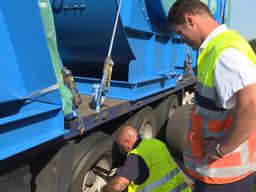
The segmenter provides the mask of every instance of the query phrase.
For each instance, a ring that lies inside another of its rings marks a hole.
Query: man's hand
[[[223,152],[224,154],[230,152],[234,150],[240,145],[246,141],[252,134],[255,134],[256,130],[256,118],[255,120],[256,114],[256,83],[253,83],[240,90],[236,93],[236,105],[233,111],[233,116],[232,118],[233,120],[231,125],[227,130],[221,142],[221,145],[224,146]]]
[[[102,192],[123,192],[121,191],[125,190],[129,183],[129,180],[123,177],[116,176],[110,180],[103,188],[101,191]]]
[[[217,144],[218,142],[219,144],[219,140],[215,138],[209,138],[205,140],[204,139],[205,149],[206,157],[208,161],[208,162],[212,162],[215,161],[221,157],[216,153],[216,152],[215,148]]]

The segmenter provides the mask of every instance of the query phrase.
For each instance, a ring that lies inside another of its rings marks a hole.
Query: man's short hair
[[[209,9],[204,3],[199,0],[177,0],[173,5],[169,11],[168,18],[168,22],[170,26],[175,25],[183,24],[185,23],[185,19],[184,16],[186,13],[190,13],[194,15],[207,14],[207,15],[212,16],[212,15]]]
[[[133,130],[133,131],[137,136],[139,133],[137,128],[136,130],[136,127],[130,123],[126,123],[122,125],[121,126],[118,131],[118,134],[116,136],[116,140],[118,140],[119,135],[120,137],[121,131],[122,133],[125,129],[125,128],[129,127],[129,129]]]

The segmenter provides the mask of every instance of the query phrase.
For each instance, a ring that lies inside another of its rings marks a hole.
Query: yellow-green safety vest
[[[139,185],[137,185],[133,182],[130,183],[128,187],[128,192],[189,192],[190,190],[185,182],[185,180],[182,174],[178,169],[176,164],[169,153],[168,149],[164,143],[156,139],[143,139],[135,149],[128,153],[128,155],[133,154],[139,155],[145,162],[149,170],[149,176],[145,182]]]
[[[192,112],[191,124],[188,129],[184,145],[184,160],[187,170],[190,174],[206,183],[217,184],[231,183],[239,180],[245,177],[252,172],[256,170],[256,144],[256,132],[254,133],[234,151],[228,155],[213,162],[209,162],[204,153],[204,140],[208,138],[213,138],[221,140],[226,131],[232,123],[232,111],[222,108],[220,99],[214,85],[214,74],[216,62],[223,50],[227,48],[233,48],[243,53],[256,65],[256,58],[255,54],[247,41],[234,31],[227,31],[223,32],[209,42],[198,58],[198,82],[195,93],[195,101]]]
[[[254,52],[247,41],[235,31],[229,30],[222,33],[209,42],[209,43],[199,56],[198,59],[198,80],[204,85],[208,87],[213,87],[213,80],[216,61],[223,50],[227,48],[233,48],[238,50],[245,54],[255,65],[256,63],[256,57]]]

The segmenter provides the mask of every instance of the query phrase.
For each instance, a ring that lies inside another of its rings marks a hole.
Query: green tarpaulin
[[[47,39],[49,49],[53,65],[57,80],[59,84],[59,89],[62,101],[63,107],[64,115],[70,114],[73,110],[72,109],[72,95],[69,89],[64,85],[61,70],[61,66],[62,66],[60,58],[58,51],[57,46],[56,34],[55,29],[53,17],[51,6],[49,0],[38,0],[41,15],[44,26],[45,32]]]

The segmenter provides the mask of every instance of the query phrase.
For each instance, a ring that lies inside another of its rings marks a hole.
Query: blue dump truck
[[[196,84],[196,66],[197,52],[188,47],[181,38],[170,29],[167,22],[167,13],[175,0],[110,0],[106,1],[88,0],[0,0],[0,63],[1,67],[0,86],[0,191],[7,192],[96,192],[106,183],[105,179],[114,167],[121,165],[122,159],[114,140],[120,126],[127,122],[133,124],[145,138],[164,137],[164,128],[168,120],[179,106],[190,102],[193,98],[193,91]],[[205,2],[210,8],[213,15],[219,23],[228,22],[229,2],[225,0],[206,0]],[[170,136],[175,136],[175,129]]]

